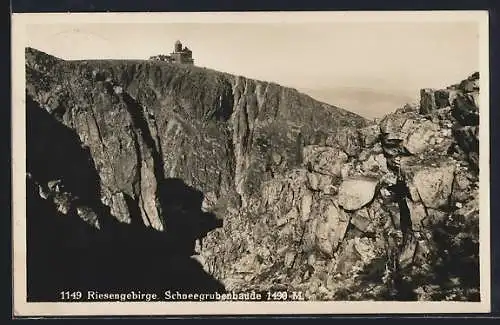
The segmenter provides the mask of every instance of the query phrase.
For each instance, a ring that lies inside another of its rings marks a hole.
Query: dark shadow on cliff
[[[162,208],[167,231],[176,248],[178,254],[189,255],[194,254],[194,245],[196,240],[205,237],[209,231],[222,227],[222,220],[218,219],[214,214],[202,211],[201,208],[204,197],[203,193],[185,184],[183,180],[175,178],[167,178],[159,184],[160,203]]]
[[[27,97],[27,164],[30,175],[27,179],[27,280],[29,301],[60,301],[61,291],[92,290],[105,293],[137,291],[157,293],[161,298],[165,290],[176,290],[186,293],[201,293],[224,292],[224,286],[204,271],[201,265],[193,259],[195,240],[204,237],[206,233],[220,225],[214,215],[201,211],[202,193],[186,185],[179,179],[165,179],[159,185],[160,201],[163,206],[166,227],[164,233],[145,227],[132,198],[126,198],[131,208],[133,220],[130,224],[120,223],[110,215],[109,209],[99,202],[99,178],[88,150],[82,148],[78,137],[74,132],[57,121],[31,99]],[[38,183],[42,184],[55,179],[61,180],[66,190],[79,198],[73,204],[88,206],[99,215],[100,230],[80,219],[73,209],[66,215],[59,213],[52,201],[40,198]]]
[[[59,122],[29,96],[27,94],[26,99],[26,163],[27,172],[31,173],[38,183],[46,184],[50,181],[63,180],[65,189],[69,192],[78,196],[80,204],[87,205],[97,208],[101,204],[98,194],[100,190],[99,178],[88,147],[84,147],[76,133]]]

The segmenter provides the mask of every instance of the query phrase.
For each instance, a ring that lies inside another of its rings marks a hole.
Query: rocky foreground
[[[479,75],[475,73],[460,83],[441,90],[422,89],[420,105],[408,105],[374,123],[352,113],[317,101],[290,88],[200,68],[148,61],[64,61],[30,48],[26,50],[28,213],[28,273],[33,300],[51,297],[43,283],[51,280],[54,285],[134,287],[149,282],[146,287],[192,290],[302,290],[308,300],[479,300],[478,181]]]

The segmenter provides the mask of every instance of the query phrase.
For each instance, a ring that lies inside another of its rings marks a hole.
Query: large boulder
[[[450,96],[452,91],[446,89],[442,89],[438,90],[427,88],[425,88],[420,90],[420,114],[427,114],[432,113],[437,110],[446,107],[450,105]]]
[[[324,147],[312,145],[304,147],[303,152],[304,162],[309,169],[319,173],[337,177],[341,177],[341,173],[342,165],[348,160],[348,156],[343,151],[336,148],[328,147]]]
[[[450,95],[450,91],[445,89],[439,89],[441,90],[436,90],[434,95],[435,97],[436,108],[439,109],[444,108],[450,106],[450,100],[449,102]]]
[[[397,156],[405,153],[405,149],[402,142],[405,141],[409,132],[414,128],[413,126],[420,117],[414,112],[410,112],[408,113],[390,114],[384,117],[380,123],[381,138],[381,142],[384,154],[389,157]]]
[[[346,210],[351,211],[357,210],[361,208],[370,202],[373,198],[378,184],[378,180],[373,178],[367,177],[353,177],[344,180],[341,184],[339,188],[338,201],[340,206]]]
[[[403,144],[406,149],[409,153],[414,154],[419,154],[427,150],[431,145],[436,144],[432,142],[438,136],[438,132],[439,128],[438,125],[428,120],[421,121],[415,122]]]
[[[467,93],[468,92],[478,91],[480,86],[479,75],[478,71],[466,79],[462,81],[459,85],[459,87],[462,91]]]
[[[433,89],[425,88],[426,89],[421,89],[420,94],[420,113],[423,114],[428,114],[436,110],[437,107],[436,102],[435,96],[435,92]]]
[[[433,208],[437,209],[449,206],[448,205],[450,196],[452,191],[452,187],[454,179],[455,166],[450,164],[437,167],[429,167],[419,170],[414,176],[412,181],[424,206],[428,208]]]
[[[388,172],[387,164],[387,160],[383,154],[372,154],[361,164],[361,168],[365,175],[370,176],[381,174],[384,175]]]
[[[465,94],[459,94],[455,99],[452,106],[452,115],[463,125],[479,125],[479,95],[478,91],[473,93]]]
[[[393,134],[398,135],[401,130],[401,129],[408,118],[405,114],[389,114],[384,117],[380,122],[380,131],[382,135],[383,136],[387,138],[389,136]]]
[[[319,204],[319,208],[315,232],[316,238],[316,242],[318,249],[326,255],[331,256],[337,248],[339,244],[343,239],[346,233],[349,223],[349,216],[339,209],[334,203],[329,200],[325,200]]]

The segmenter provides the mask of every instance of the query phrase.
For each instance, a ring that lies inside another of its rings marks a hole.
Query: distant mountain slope
[[[402,107],[407,103],[415,103],[416,97],[407,96],[402,94],[389,93],[378,91],[374,89],[370,89],[346,87],[333,87],[331,88],[305,89],[300,90],[318,100],[328,103],[334,103],[338,106],[347,108],[367,118],[379,118],[392,111],[396,108]]]

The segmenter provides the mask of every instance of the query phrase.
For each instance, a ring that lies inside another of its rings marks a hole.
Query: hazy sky
[[[265,23],[259,24],[239,23],[111,24],[58,24],[28,25],[27,30],[28,45],[65,59],[119,58],[130,59],[145,59],[152,55],[171,53],[175,40],[179,39],[192,50],[196,65],[263,80],[272,81],[300,89],[310,88],[323,89],[342,87],[366,88],[378,92],[414,97],[422,87],[443,87],[461,80],[473,72],[479,70],[479,53],[478,24],[471,22],[354,22],[326,23]]]

